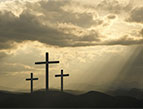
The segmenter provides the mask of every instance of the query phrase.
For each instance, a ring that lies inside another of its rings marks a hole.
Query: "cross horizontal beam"
[[[49,64],[60,63],[59,61],[50,61],[48,62]]]
[[[33,78],[33,80],[38,80],[38,78]]]
[[[25,80],[27,81],[32,80],[30,78],[28,79]]]
[[[33,80],[38,80],[38,78],[27,78],[26,81]]]
[[[47,62],[35,62],[35,64],[55,64],[60,62],[58,61],[51,61]]]
[[[35,64],[46,64],[48,62],[35,62]]]
[[[61,75],[55,75],[55,77],[67,76],[69,76],[69,74],[65,74]]]

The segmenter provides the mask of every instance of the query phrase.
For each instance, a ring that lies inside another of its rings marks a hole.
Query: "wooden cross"
[[[33,91],[33,80],[38,80],[38,78],[33,78],[33,73],[31,73],[31,78],[27,78],[26,81],[31,81],[31,94]]]
[[[49,61],[49,55],[47,51],[46,56],[46,61],[44,62],[35,62],[35,64],[46,64],[46,89],[48,92],[49,88],[49,64],[55,64],[60,62],[58,61]]]
[[[63,70],[61,70],[61,74],[59,75],[55,75],[55,77],[61,77],[61,91],[63,91],[63,77],[65,76],[69,76],[69,74],[63,74]]]

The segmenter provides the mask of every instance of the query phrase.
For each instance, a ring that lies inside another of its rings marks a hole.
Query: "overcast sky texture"
[[[54,65],[50,65],[50,88],[60,89],[60,78],[55,78],[54,75],[59,74],[61,69],[64,69],[64,73],[70,73],[69,77],[64,78],[64,85],[65,89],[86,91],[91,90],[106,90],[120,88],[143,88],[143,17],[143,0],[0,0],[0,76],[0,90],[29,90],[29,82],[25,81],[25,78],[30,77],[30,73],[33,72],[35,77],[39,77],[39,81],[34,81],[34,89],[45,88],[45,65],[33,65],[37,61],[44,61],[45,57],[45,52],[50,52],[50,60],[59,60],[61,64]]]

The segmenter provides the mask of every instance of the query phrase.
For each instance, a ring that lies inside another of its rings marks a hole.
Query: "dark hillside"
[[[54,91],[50,91],[46,92],[41,90],[42,91],[36,91],[31,94],[29,93],[13,93],[1,91],[0,94],[0,107],[60,107],[82,107],[143,107],[142,102],[142,101],[132,97],[124,96],[111,96],[100,92],[94,91],[90,91],[90,92],[79,95],[74,95],[66,92]]]

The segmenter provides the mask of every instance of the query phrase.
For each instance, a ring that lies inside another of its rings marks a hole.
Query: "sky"
[[[34,81],[34,89],[38,89],[45,88],[45,65],[35,65],[34,63],[38,61],[45,61],[45,52],[49,52],[51,62],[52,61],[60,61],[60,63],[55,65],[50,65],[50,88],[60,89],[60,78],[55,78],[55,74],[60,74],[60,70],[63,69],[65,74],[66,73],[70,74],[70,76],[64,78],[64,86],[65,90],[78,90],[82,91],[97,90],[107,91],[106,90],[122,88],[143,88],[143,79],[142,81],[143,73],[143,0],[70,0],[0,0],[0,62],[1,60],[0,69],[0,90],[16,90],[18,91],[29,90],[30,83],[24,80],[30,77],[30,73],[34,72],[34,77],[38,77],[39,81]]]

